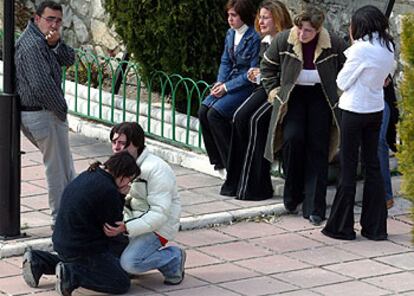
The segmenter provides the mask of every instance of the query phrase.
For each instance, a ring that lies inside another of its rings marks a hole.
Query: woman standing
[[[270,162],[263,157],[264,151],[272,107],[271,103],[267,101],[267,95],[263,87],[260,82],[260,68],[250,68],[248,72],[248,79],[253,82],[259,84],[254,91],[236,111],[233,117],[233,123],[226,180],[221,189],[220,194],[230,196],[236,196],[236,199],[247,200],[261,200],[271,198],[273,194],[270,172]],[[255,23],[256,32],[260,32],[262,38],[259,55],[262,59],[264,53],[277,33],[292,27],[292,21],[288,10],[282,2],[277,0],[265,0],[261,4],[257,13]]]
[[[217,79],[211,89],[210,95],[205,98],[198,112],[199,119],[202,131],[204,143],[209,157],[210,163],[214,165],[214,170],[222,170],[226,167],[231,135],[231,120],[235,111],[250,94],[254,88],[254,84],[247,79],[247,72],[249,68],[258,66],[258,56],[259,52],[260,38],[253,28],[254,16],[254,7],[249,0],[228,0],[226,7],[230,28],[227,32],[224,51],[221,58],[221,62]]]
[[[384,106],[384,95],[383,88],[385,79],[392,72],[394,63],[394,48],[392,38],[388,33],[388,20],[377,7],[369,5],[356,10],[351,19],[350,36],[353,44],[345,52],[347,59],[343,68],[337,78],[338,87],[344,91],[339,101],[339,108],[343,109],[341,123],[341,148],[340,152],[341,176],[329,219],[322,233],[333,238],[350,240],[356,237],[354,229],[354,203],[356,183],[356,171],[358,160],[358,153],[360,146],[365,165],[365,178],[363,194],[361,220],[361,235],[371,240],[383,240],[387,238],[387,227],[386,223],[387,215],[384,185],[377,153],[379,136]]]
[[[290,30],[279,33],[265,54],[261,64],[262,82],[269,95],[269,99],[273,99],[273,108],[265,153],[265,157],[272,162],[275,153],[282,149],[283,157],[283,166],[286,177],[283,197],[285,208],[290,212],[295,212],[298,205],[303,202],[303,216],[309,219],[312,224],[318,225],[325,219],[326,209],[326,198],[328,163],[337,150],[339,130],[335,113],[338,99],[336,77],[345,59],[343,55],[344,44],[342,40],[322,27],[324,20],[324,13],[316,7],[308,6],[294,18],[294,27]]]

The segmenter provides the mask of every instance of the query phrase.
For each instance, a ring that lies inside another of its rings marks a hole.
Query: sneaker
[[[23,278],[27,285],[33,288],[37,288],[39,283],[39,280],[43,273],[40,271],[38,266],[34,263],[32,250],[28,250],[24,253],[22,267],[22,272]]]
[[[309,218],[310,223],[313,225],[317,226],[321,225],[321,224],[323,220],[320,216],[316,215],[310,215]]]
[[[180,284],[183,280],[185,275],[185,270],[186,254],[185,250],[181,249],[181,263],[178,273],[177,271],[178,275],[177,276],[169,278],[167,278],[164,280],[164,284],[169,285],[176,285]]]
[[[55,289],[58,294],[64,296],[69,296],[71,295],[73,290],[69,287],[69,284],[66,277],[67,277],[67,270],[64,263],[63,262],[59,262],[56,267],[56,282]]]

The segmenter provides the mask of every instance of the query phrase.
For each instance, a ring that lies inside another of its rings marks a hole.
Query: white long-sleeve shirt
[[[344,53],[347,59],[342,69],[339,73],[336,81],[339,88],[344,91],[339,100],[339,108],[349,111],[359,113],[369,113],[378,112],[384,109],[383,90],[384,82],[387,76],[393,71],[394,63],[394,52],[391,52],[385,45],[381,43],[378,34],[374,32],[372,41],[368,41],[368,35],[355,41]]]

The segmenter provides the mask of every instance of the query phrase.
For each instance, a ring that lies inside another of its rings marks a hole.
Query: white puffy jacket
[[[178,195],[175,176],[170,166],[160,158],[151,154],[146,147],[136,161],[141,170],[141,174],[137,180],[133,182],[129,193],[126,198],[126,204],[124,208],[124,219],[126,227],[130,237],[134,237],[149,232],[155,232],[161,236],[168,240],[172,240],[178,231],[180,222],[181,208],[181,203]]]

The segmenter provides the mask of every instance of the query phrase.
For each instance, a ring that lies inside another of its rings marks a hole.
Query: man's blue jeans
[[[68,277],[64,279],[72,289],[81,287],[103,293],[116,294],[124,294],[130,289],[130,280],[127,274],[121,267],[119,263],[119,259],[109,252],[73,258],[63,257],[65,256],[39,250],[32,250],[33,259],[32,264],[43,274],[55,274],[56,265],[60,262],[64,262]]]
[[[381,172],[383,179],[384,179],[385,199],[388,200],[393,198],[393,193],[392,188],[390,171],[389,164],[389,146],[387,142],[387,132],[390,116],[390,109],[387,103],[384,100],[384,105],[383,116],[380,130],[378,148],[378,156],[380,164]]]
[[[122,254],[120,261],[122,268],[127,272],[131,274],[139,274],[154,269],[158,269],[164,276],[167,279],[171,277],[176,277],[180,271],[181,257],[181,250],[179,247],[175,246],[162,247],[159,239],[155,234],[151,232],[130,239],[130,241],[127,247]]]

